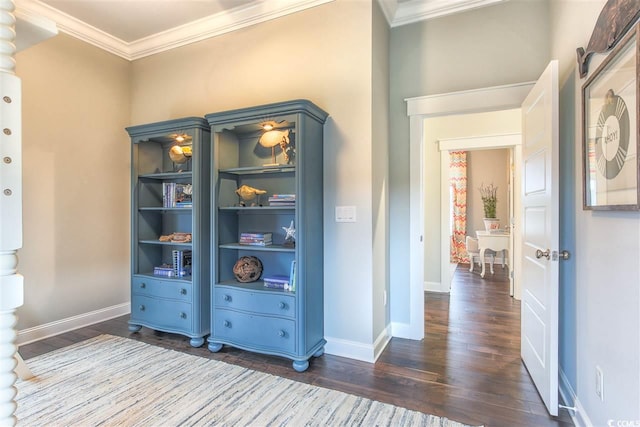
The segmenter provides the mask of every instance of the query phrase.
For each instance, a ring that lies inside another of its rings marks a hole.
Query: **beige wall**
[[[386,164],[387,125],[382,119],[373,125],[373,25],[382,44],[389,33],[378,9],[373,17],[373,3],[347,0],[340,0],[130,63],[63,34],[18,56],[18,73],[25,84],[25,168],[25,244],[21,254],[20,270],[26,278],[26,304],[19,310],[21,330],[129,301],[129,222],[130,148],[125,126],[300,98],[310,99],[331,114],[325,127],[325,258],[325,335],[334,341],[368,346],[387,324],[382,295],[387,285],[386,256],[386,170],[376,170],[376,201],[372,194],[374,165]],[[357,223],[335,223],[335,206],[354,205],[357,209]],[[376,118],[388,117],[386,95],[379,92]],[[376,89],[386,89],[388,70],[376,68]],[[373,251],[383,274],[373,289]],[[378,65],[387,63],[388,47],[375,48]],[[372,144],[382,151],[373,159]],[[381,318],[373,328],[373,317]]]
[[[19,254],[19,272],[25,276],[25,303],[18,311],[18,330],[34,327],[129,301],[129,265],[130,148],[124,127],[130,122],[130,94],[129,87],[131,63],[64,34],[17,54],[17,74],[23,81],[23,213],[24,242]]]
[[[483,184],[487,185],[494,184],[497,188],[497,200],[496,215],[500,222],[500,227],[503,228],[510,223],[509,204],[509,181],[510,149],[494,149],[492,150],[475,150],[467,152],[467,235],[475,236],[475,230],[484,230],[484,211],[479,188]]]
[[[132,80],[132,124],[138,124],[190,115],[202,115],[213,112],[299,98],[308,98],[330,114],[325,130],[324,162],[325,246],[325,333],[326,337],[368,344],[372,342],[373,293],[372,142],[372,2],[339,0],[324,5],[134,62]],[[357,223],[334,223],[336,205],[354,205],[357,209]]]

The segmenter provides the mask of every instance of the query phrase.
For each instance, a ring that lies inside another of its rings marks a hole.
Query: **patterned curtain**
[[[451,196],[452,224],[450,258],[450,262],[455,263],[467,263],[469,260],[465,245],[466,231],[467,182],[467,157],[465,151],[455,151],[450,153],[450,178]]]

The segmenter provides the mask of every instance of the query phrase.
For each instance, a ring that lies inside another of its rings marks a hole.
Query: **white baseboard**
[[[593,426],[584,408],[581,404],[576,394],[563,371],[559,369],[559,387],[560,395],[565,406],[574,407],[576,410],[568,410],[574,425],[577,427],[593,427]],[[566,410],[561,408],[560,410]]]
[[[391,336],[405,339],[418,340],[422,340],[424,337],[424,330],[413,327],[410,323],[391,322]]]
[[[368,344],[325,336],[327,343],[325,346],[325,353],[329,354],[358,360],[370,363],[375,363],[375,362],[391,339],[390,328],[388,325],[380,334],[373,344]]]
[[[444,292],[441,288],[441,283],[439,282],[429,282],[425,281],[424,284],[424,291],[429,292]]]
[[[18,346],[26,344],[73,330],[125,315],[130,313],[130,302],[125,303],[105,308],[60,320],[46,324],[18,331],[16,343]]]

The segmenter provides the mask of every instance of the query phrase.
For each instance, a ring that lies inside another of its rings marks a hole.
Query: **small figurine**
[[[260,205],[260,195],[265,194],[267,191],[254,188],[247,185],[241,185],[235,192],[240,198],[240,206],[246,206],[245,202],[250,201],[258,197],[257,205]],[[256,203],[252,203],[252,207],[256,205]]]
[[[282,228],[285,232],[286,236],[285,234],[284,246],[295,247],[295,234],[294,221],[292,220],[289,227],[282,227]]]

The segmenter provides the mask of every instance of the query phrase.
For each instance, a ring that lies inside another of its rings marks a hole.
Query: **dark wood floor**
[[[307,383],[330,388],[436,415],[473,425],[498,426],[564,426],[573,425],[565,410],[557,419],[549,416],[520,359],[520,303],[509,296],[505,271],[498,267],[495,276],[481,279],[477,271],[470,273],[462,264],[455,273],[450,295],[425,292],[425,339],[421,341],[393,338],[376,363],[370,364],[326,354],[312,361],[309,369],[303,373],[294,372],[288,359],[254,354],[225,346],[220,353],[211,353],[205,346],[197,349],[190,347],[188,339],[177,335],[154,332],[144,327],[140,333],[129,334],[125,316],[25,345],[20,348],[21,355],[26,359],[105,333],[127,337],[144,342],[238,365]]]

